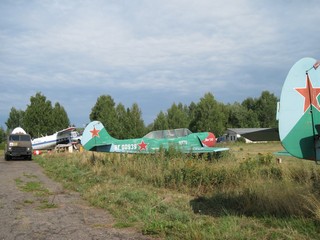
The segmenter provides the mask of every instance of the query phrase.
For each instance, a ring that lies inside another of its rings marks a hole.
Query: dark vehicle
[[[5,149],[5,160],[10,160],[13,158],[22,158],[30,160],[32,160],[32,147],[31,138],[29,134],[19,133],[15,133],[17,134],[10,134],[8,137]]]

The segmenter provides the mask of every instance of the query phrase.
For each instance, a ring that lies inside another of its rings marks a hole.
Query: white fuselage
[[[70,134],[65,134],[57,136],[57,133],[55,133],[55,134],[38,138],[33,139],[32,142],[32,148],[35,150],[43,150],[54,149],[57,144],[64,143],[69,143],[70,141]]]

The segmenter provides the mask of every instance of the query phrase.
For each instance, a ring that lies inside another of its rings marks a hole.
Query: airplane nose
[[[214,134],[210,132],[209,132],[208,136],[202,141],[203,145],[207,146],[208,147],[214,147],[216,143],[216,138]]]

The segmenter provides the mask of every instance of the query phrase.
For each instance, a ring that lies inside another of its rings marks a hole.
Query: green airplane
[[[283,85],[278,108],[277,117],[279,121],[279,135],[283,146],[288,153],[298,158],[312,160],[319,162],[320,160],[320,107],[319,103],[320,85],[320,70],[319,68],[320,62],[312,58],[303,58],[292,66]]]
[[[185,128],[168,130],[153,131],[141,138],[120,140],[111,137],[103,125],[100,121],[93,121],[87,125],[82,135],[81,142],[84,148],[89,151],[122,153],[154,153],[162,149],[168,150],[170,146],[173,147],[184,153],[208,153],[219,152],[229,150],[228,148],[224,148],[214,147],[216,143],[216,139],[213,133],[209,132],[192,133],[191,131]]]

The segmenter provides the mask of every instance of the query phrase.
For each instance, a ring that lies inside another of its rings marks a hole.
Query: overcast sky
[[[110,95],[116,104],[121,103],[130,108],[134,102],[140,106],[145,124],[153,122],[159,112],[168,110],[174,102],[188,105],[192,102],[197,103],[206,92],[211,92],[219,102],[228,103],[240,102],[249,97],[259,97],[266,90],[280,97],[281,87],[291,66],[302,57],[313,57],[320,60],[320,5],[318,0],[259,0],[123,0],[0,0],[0,84],[1,88],[0,109],[0,125],[5,129],[11,107],[24,111],[30,102],[30,97],[40,92],[53,103],[58,102],[65,108],[71,122],[80,128],[89,121],[89,115],[99,96]]]

